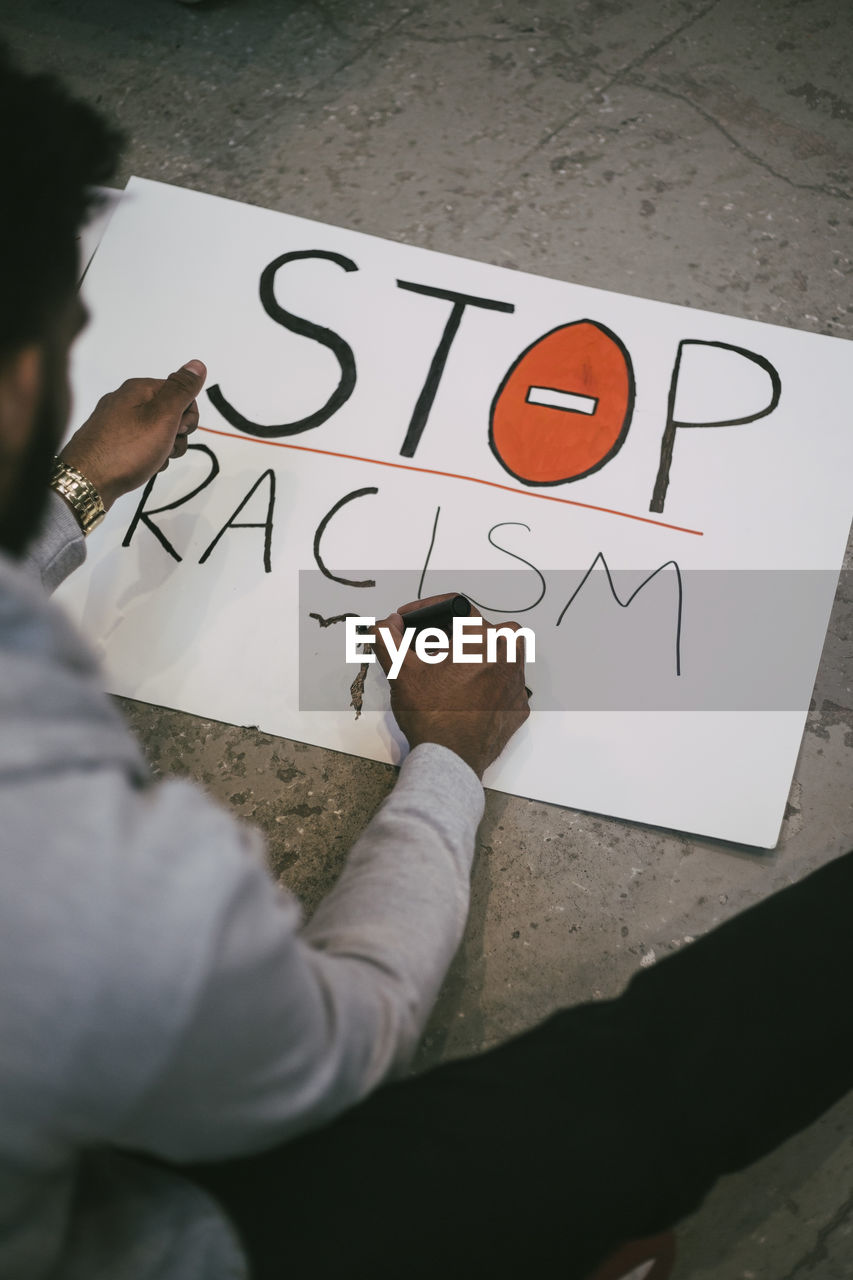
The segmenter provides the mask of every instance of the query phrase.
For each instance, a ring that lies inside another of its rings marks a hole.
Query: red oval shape
[[[511,367],[496,394],[491,408],[489,442],[495,457],[509,473],[526,485],[553,485],[583,478],[604,466],[620,450],[630,425],[634,400],[634,375],[629,353],[615,334],[597,322],[582,320],[553,329],[528,347]],[[555,407],[528,399],[533,394],[545,399],[548,391],[555,402],[566,395],[594,405],[591,412],[571,407]]]

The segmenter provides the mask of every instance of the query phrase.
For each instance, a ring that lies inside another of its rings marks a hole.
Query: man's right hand
[[[206,377],[206,367],[200,360],[192,360],[165,379],[135,378],[125,381],[117,390],[102,397],[90,418],[71,438],[61,453],[62,460],[80,471],[96,488],[107,511],[118,497],[139,487],[168,465],[170,459],[183,457],[188,447],[187,437],[197,428],[199,417],[197,401]]]
[[[396,679],[390,682],[392,711],[411,748],[428,741],[447,747],[461,757],[480,778],[530,713],[524,678],[523,643],[519,643],[515,661],[507,660],[505,642],[499,641],[497,662],[454,663],[450,655],[437,665],[423,663],[410,646]],[[401,642],[406,612],[452,597],[453,593],[409,603],[377,624],[376,656],[387,675],[392,662],[378,628],[388,627],[397,646]],[[478,652],[472,636],[466,637],[466,653]],[[483,621],[482,653],[485,658],[485,633],[492,625]],[[519,625],[512,622],[499,624],[518,631]],[[481,616],[478,610],[471,605],[471,616]]]

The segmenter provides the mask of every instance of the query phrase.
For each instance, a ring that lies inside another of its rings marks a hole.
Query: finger
[[[197,401],[194,400],[190,406],[183,413],[178,431],[178,436],[185,436],[190,434],[197,429],[199,422],[199,411]]]
[[[114,406],[123,406],[128,403],[137,406],[147,404],[162,384],[163,379],[132,378],[124,380],[115,390],[106,393],[99,398],[96,406],[97,410],[105,411]]]
[[[395,646],[399,648],[402,639],[403,629],[403,622],[400,613],[396,612],[377,622],[375,631],[376,637],[376,642],[374,646],[374,651],[383,671],[387,674],[392,664],[392,658],[385,644],[379,628],[387,628],[391,635]]]
[[[158,379],[143,377],[126,379],[117,389],[118,393],[124,393],[131,397],[140,398],[144,401],[150,398],[158,391],[163,384],[163,379]]]
[[[180,418],[191,405],[201,390],[207,375],[206,366],[199,360],[194,359],[189,361],[180,369],[169,375],[152,397],[150,404],[155,411],[165,413]]]

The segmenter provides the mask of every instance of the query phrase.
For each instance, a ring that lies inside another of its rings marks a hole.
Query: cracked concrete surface
[[[851,160],[853,9],[837,0],[762,2],[490,0],[417,4],[210,0],[189,9],[167,0],[32,0],[25,6],[0,0],[2,30],[29,65],[51,68],[120,121],[129,138],[120,180],[133,172],[440,250],[606,288],[849,338],[853,168]],[[635,971],[853,846],[853,582],[848,574],[839,589],[779,847],[770,855],[491,793],[480,835],[469,926],[418,1056],[418,1067],[496,1043],[564,1003],[616,994]],[[273,869],[312,908],[334,879],[350,844],[394,781],[389,767],[156,708],[127,702],[126,711],[156,770],[188,774],[267,835]],[[677,1280],[840,1280],[853,1274],[853,1097],[760,1164],[719,1184],[699,1213],[680,1227]]]

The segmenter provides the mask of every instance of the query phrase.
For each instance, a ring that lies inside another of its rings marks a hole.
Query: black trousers
[[[602,1258],[627,1240],[658,1233],[695,1209],[720,1175],[743,1168],[807,1125],[853,1086],[853,1020],[849,995],[853,977],[853,852],[767,900],[635,977],[619,999],[573,1007],[487,1054],[438,1067],[419,1077],[385,1087],[328,1127],[258,1156],[183,1169],[221,1201],[249,1250],[255,1280],[348,1277],[447,1280],[451,1277],[585,1277]]]

